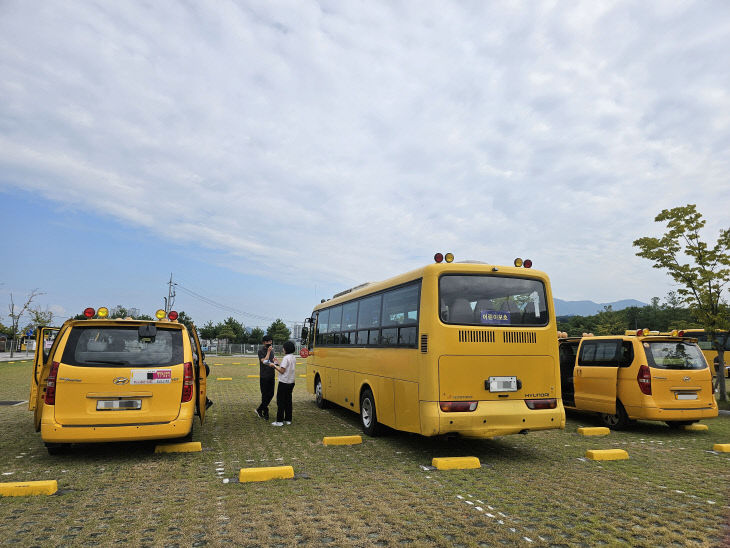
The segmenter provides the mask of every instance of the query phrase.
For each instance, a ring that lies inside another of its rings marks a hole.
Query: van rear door
[[[65,345],[58,370],[56,383],[55,420],[62,425],[108,425],[165,423],[176,419],[180,410],[184,369],[184,355],[183,326],[179,324],[134,323],[125,321],[96,321],[92,320],[73,325]]]
[[[603,339],[583,338],[578,353],[578,360],[575,368],[574,383],[574,394],[575,404],[578,409],[610,414],[616,414],[617,384],[618,369],[621,360],[622,344],[622,339]]]
[[[207,392],[207,382],[208,367],[205,361],[205,354],[203,353],[199,338],[195,327],[191,325],[190,329],[191,337],[191,342],[193,352],[196,383],[196,395],[197,393],[196,405],[201,424],[204,422],[207,399],[206,390]]]
[[[712,375],[701,350],[695,343],[679,339],[653,340],[643,340],[642,345],[651,373],[652,396],[657,406],[664,409],[697,409],[711,407],[713,398]]]

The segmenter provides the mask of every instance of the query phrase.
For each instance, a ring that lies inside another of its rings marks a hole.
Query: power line
[[[219,310],[228,312],[267,322],[272,322],[277,319],[281,319],[285,323],[290,324],[299,323],[286,319],[265,317],[241,310],[218,302],[183,286],[179,282],[176,283],[176,287],[186,294],[203,302]]]

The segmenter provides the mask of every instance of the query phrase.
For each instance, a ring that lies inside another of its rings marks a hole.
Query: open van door
[[[36,431],[39,431],[43,405],[44,389],[44,380],[48,373],[49,359],[55,349],[60,328],[52,327],[42,327],[37,329],[36,334],[36,343],[33,372],[31,381],[31,385],[28,403],[29,409],[34,411],[34,420]]]
[[[574,397],[576,409],[599,412],[612,415],[616,413],[617,386],[618,368],[622,360],[622,353],[625,352],[622,339],[588,339],[584,338],[581,342],[574,374]]]
[[[195,327],[191,325],[190,330],[194,347],[193,352],[197,359],[194,364],[195,370],[197,399],[196,400],[196,405],[201,424],[204,422],[207,400],[207,382],[208,367],[205,361],[205,356]]]

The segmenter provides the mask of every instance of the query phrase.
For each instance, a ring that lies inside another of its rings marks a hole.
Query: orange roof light
[[[166,314],[164,310],[160,309],[156,311],[155,316],[158,320],[161,320],[165,318],[166,316]]]
[[[451,263],[454,261],[454,257],[453,253],[450,253],[450,252],[445,255],[445,259],[446,263]]]
[[[522,267],[523,265],[523,260],[519,257],[514,260],[514,266],[517,267]]]
[[[100,318],[104,318],[108,317],[109,313],[109,312],[108,308],[104,307],[100,307],[97,311],[97,316]]]

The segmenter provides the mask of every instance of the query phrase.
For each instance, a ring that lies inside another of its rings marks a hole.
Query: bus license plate
[[[676,395],[676,399],[681,400],[694,400],[698,399],[698,395],[695,393],[677,393]]]
[[[517,391],[517,376],[504,376],[502,377],[489,377],[489,392],[508,392]]]
[[[141,409],[142,404],[141,400],[98,400],[96,408],[98,410],[137,410]]]

